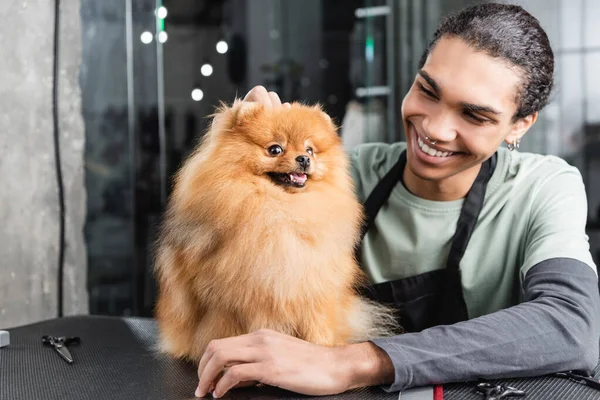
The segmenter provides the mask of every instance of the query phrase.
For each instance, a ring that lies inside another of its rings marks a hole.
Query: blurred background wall
[[[2,64],[0,79],[0,244],[0,327],[13,326],[55,317],[57,312],[59,229],[59,206],[54,152],[53,88],[54,3],[46,0],[5,1],[0,9],[0,57]],[[89,308],[87,289],[87,258],[83,232],[86,215],[86,194],[84,184],[84,123],[81,112],[81,90],[78,79],[81,60],[81,24],[78,0],[65,0],[60,11],[60,55],[58,89],[61,165],[64,183],[66,218],[66,244],[64,256],[64,314],[87,313]]]

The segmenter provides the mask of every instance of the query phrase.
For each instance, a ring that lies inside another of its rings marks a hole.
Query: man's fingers
[[[249,363],[259,361],[260,354],[254,348],[242,346],[236,346],[235,343],[229,343],[227,347],[223,346],[224,350],[218,349],[214,351],[208,350],[202,358],[198,371],[199,381],[197,393],[202,397],[208,393],[212,383],[218,379],[220,373],[227,372],[226,367],[230,368],[236,364],[243,363]],[[230,339],[239,339],[244,337],[236,337]]]
[[[272,91],[268,92],[264,86],[258,85],[250,90],[246,95],[243,100],[247,102],[256,102],[262,104],[268,108],[280,108],[282,104],[281,100],[278,94]],[[286,107],[290,107],[289,103],[286,103],[282,105]]]
[[[282,106],[287,109],[291,108],[291,104],[288,102],[284,102]]]
[[[259,382],[260,381],[252,380],[250,381],[243,381],[233,387],[234,388],[241,388],[254,386],[258,384]],[[214,391],[214,388],[213,389]]]
[[[243,347],[248,346],[251,342],[252,338],[248,335],[242,335],[240,336],[233,337],[222,339],[214,340],[209,343],[203,355],[202,356],[198,366],[198,379],[202,376],[204,370],[207,364],[216,352],[220,351],[220,349],[235,348]]]
[[[240,385],[240,383],[250,383],[253,381],[260,381],[261,379],[262,369],[260,364],[256,363],[247,363],[235,365],[227,369],[217,384],[213,393],[213,396],[217,398],[222,397],[226,392],[235,387]]]
[[[271,97],[265,87],[259,85],[252,88],[247,94],[244,98],[244,101],[253,102],[257,102],[269,108],[273,106],[272,102]]]
[[[281,101],[279,97],[276,92],[270,91],[272,92],[268,92],[271,102],[273,108],[280,108],[282,104],[281,105]]]

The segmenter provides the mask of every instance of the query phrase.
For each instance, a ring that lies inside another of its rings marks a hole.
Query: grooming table
[[[91,316],[78,316],[50,320],[10,329],[10,346],[0,349],[0,400],[38,399],[93,400],[148,399],[193,399],[197,381],[196,369],[193,365],[171,359],[154,351],[157,334],[156,322],[152,319]],[[537,377],[539,378],[498,380],[492,382],[505,383],[526,391],[528,400],[563,400],[567,399],[580,400],[600,399],[600,392],[577,383],[555,377]],[[222,398],[232,399],[300,399],[307,400],[312,398],[269,387],[254,387],[234,390]],[[42,335],[67,336],[80,336],[81,344],[68,346],[75,362],[71,365],[64,361],[52,348],[43,346],[41,340]],[[322,399],[353,400],[358,399],[387,400],[398,399],[398,393],[387,393],[376,387],[347,392],[336,396],[318,397]],[[474,383],[444,385],[444,399],[483,400],[482,396],[474,391]],[[600,376],[600,368],[596,368],[596,377]]]

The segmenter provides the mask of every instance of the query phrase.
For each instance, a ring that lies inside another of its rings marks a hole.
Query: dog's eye
[[[277,145],[273,145],[269,147],[268,150],[269,155],[273,156],[277,156],[283,153],[283,150],[281,146]]]
[[[309,146],[306,150],[308,154],[312,156],[313,154],[313,149],[310,147]]]

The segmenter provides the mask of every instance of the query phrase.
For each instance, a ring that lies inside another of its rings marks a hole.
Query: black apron
[[[479,173],[465,199],[461,211],[445,268],[397,280],[362,287],[361,294],[380,303],[394,306],[399,323],[406,332],[417,332],[433,326],[451,324],[469,319],[462,289],[461,276],[459,265],[476,224],[483,205],[487,184],[495,169],[497,157],[496,152],[492,157],[483,163]],[[380,209],[387,200],[393,189],[401,180],[406,164],[406,150],[400,156],[398,161],[376,186],[364,203],[366,219],[362,228],[361,239],[356,250],[357,261],[361,262],[362,240],[374,221]]]

